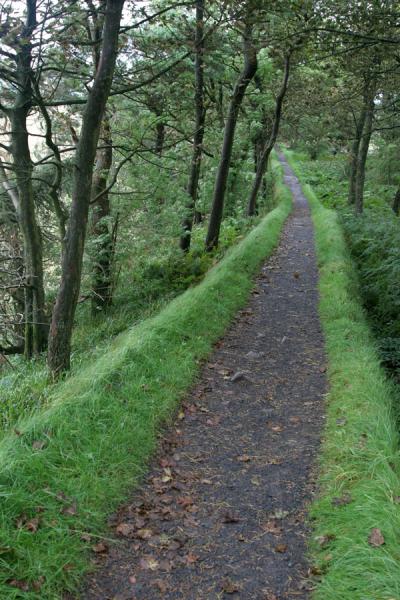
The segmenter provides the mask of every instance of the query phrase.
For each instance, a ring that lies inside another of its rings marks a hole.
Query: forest
[[[400,96],[400,4],[392,0],[192,0],[0,0],[0,598],[218,599],[400,600],[400,475],[398,402],[400,393]],[[212,505],[226,512],[209,517]],[[208,566],[205,548],[209,548],[214,561]],[[208,466],[198,457],[210,453]],[[249,576],[257,563],[260,575]],[[200,522],[211,532],[200,534]]]

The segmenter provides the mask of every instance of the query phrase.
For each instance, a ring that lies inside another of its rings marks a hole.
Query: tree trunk
[[[187,188],[187,192],[190,199],[187,208],[188,213],[183,222],[183,232],[180,239],[180,246],[183,251],[188,251],[191,243],[191,233],[197,197],[202,155],[202,146],[204,134],[205,119],[204,96],[204,0],[196,0],[195,62],[195,128],[193,140],[193,145],[191,167]]]
[[[398,188],[394,198],[392,208],[394,213],[398,216],[399,216],[400,210],[400,185],[399,188]]]
[[[371,88],[368,93],[365,100],[366,106],[366,115],[363,133],[361,140],[357,159],[357,163],[355,187],[355,201],[354,208],[356,214],[362,214],[363,210],[363,206],[366,162],[367,160],[369,145],[372,132],[372,128],[374,111],[374,100],[375,90]]]
[[[108,0],[104,22],[101,57],[93,85],[89,93],[82,120],[82,126],[76,153],[71,209],[62,264],[62,272],[60,285],[52,317],[49,340],[48,365],[54,377],[70,368],[70,354],[73,323],[79,294],[84,246],[92,187],[93,169],[100,129],[112,83],[118,49],[118,38],[122,11],[124,0]]]
[[[164,147],[165,135],[165,123],[161,121],[157,123],[156,128],[156,138],[155,151],[158,156],[161,157],[163,152]]]
[[[356,194],[356,190],[357,168],[360,145],[363,134],[367,112],[366,104],[364,101],[362,109],[356,124],[355,136],[353,142],[350,155],[350,170],[349,181],[348,204],[353,205],[355,204]]]
[[[287,90],[290,68],[291,51],[286,54],[285,61],[284,74],[281,88],[276,100],[273,124],[271,134],[258,159],[257,164],[257,168],[252,188],[249,196],[247,210],[247,215],[252,216],[256,214],[257,206],[257,198],[263,179],[263,178],[269,157],[276,141],[279,130],[283,101]]]
[[[16,58],[17,66],[18,88],[14,107],[10,109],[8,114],[11,124],[11,149],[16,179],[18,196],[18,218],[23,240],[24,256],[25,314],[25,340],[24,351],[25,355],[28,359],[34,354],[38,354],[46,347],[47,325],[45,311],[45,298],[43,274],[43,257],[41,231],[37,222],[34,201],[32,183],[32,174],[33,168],[28,141],[27,120],[32,101],[32,75],[31,71],[32,53],[31,37],[36,25],[36,0],[28,0],[26,4],[27,11],[26,18],[21,36],[23,41],[19,46]]]
[[[107,182],[112,163],[113,151],[109,118],[106,114],[103,121],[101,140],[101,147],[97,151],[95,168],[93,177],[92,194],[93,206],[92,210],[91,231],[93,246],[92,287],[91,307],[93,316],[111,306],[112,300],[112,275],[113,241],[110,222],[111,214],[111,209],[107,187]]]
[[[210,251],[218,246],[220,229],[223,212],[225,194],[230,165],[235,132],[239,110],[243,100],[247,87],[257,71],[257,54],[252,42],[252,27],[247,24],[245,30],[243,37],[244,67],[235,86],[229,108],[228,116],[225,126],[224,137],[220,161],[217,173],[213,197],[212,207],[207,235],[205,245],[206,251]]]

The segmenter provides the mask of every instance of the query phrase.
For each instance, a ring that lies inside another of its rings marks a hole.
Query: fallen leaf
[[[25,529],[26,529],[31,532],[34,533],[38,530],[39,526],[39,518],[33,518],[31,519],[25,523]]]
[[[222,591],[226,593],[227,594],[232,594],[236,593],[240,591],[241,587],[237,582],[234,582],[229,579],[225,579],[222,583]]]
[[[247,378],[246,375],[246,373],[241,371],[238,371],[232,376],[230,380],[234,383],[242,380]]]
[[[221,419],[221,417],[220,416],[216,416],[212,418],[208,418],[206,421],[206,424],[209,425],[213,426],[218,425]]]
[[[340,506],[348,504],[352,502],[352,497],[349,493],[345,493],[347,494],[344,494],[340,497],[334,497],[332,500],[332,505],[335,506]]]
[[[149,557],[145,557],[141,558],[139,563],[140,567],[144,570],[148,570],[155,571],[157,570],[159,565],[158,561],[151,556],[147,556]]]
[[[177,503],[183,507],[187,507],[192,505],[193,503],[193,498],[190,496],[182,496],[177,498]]]
[[[371,546],[378,547],[384,544],[385,542],[384,536],[379,528],[372,528],[370,534],[368,538],[368,542]]]
[[[46,442],[42,440],[37,440],[32,443],[32,448],[37,450],[41,450],[46,446]]]
[[[29,591],[29,586],[28,582],[21,580],[13,579],[9,581],[6,583],[11,586],[19,589],[23,591]]]
[[[244,455],[238,456],[237,459],[240,462],[248,462],[252,459],[251,458],[249,455],[245,454]]]
[[[283,426],[279,425],[281,424],[277,424],[271,423],[269,422],[267,425],[269,429],[275,432],[279,432],[283,431]]]
[[[92,546],[92,550],[96,553],[104,553],[108,552],[108,545],[102,542],[98,542],[98,543]]]
[[[185,413],[182,411],[181,410],[178,414],[178,418],[179,420],[183,420],[185,417]]]
[[[232,512],[229,511],[224,514],[222,521],[224,523],[237,523],[241,520],[239,516]]]
[[[331,534],[325,534],[327,535],[317,536],[315,539],[315,540],[319,545],[322,548],[326,547],[329,543],[335,539],[335,535]]]
[[[187,564],[193,564],[198,561],[199,557],[193,553],[191,552],[190,552],[185,556],[185,560]]]
[[[77,504],[78,503],[74,502],[70,505],[62,508],[60,512],[65,515],[71,516],[75,516],[77,513]]]
[[[160,579],[156,579],[158,580],[154,580],[153,584],[157,587],[162,594],[165,594],[167,591],[168,587],[166,583],[162,580]]]
[[[276,521],[272,520],[267,522],[262,526],[263,530],[269,533],[271,533],[275,535],[280,535],[282,532],[282,528],[278,525]]]
[[[122,522],[117,525],[116,529],[116,533],[125,537],[129,536],[134,530],[135,529],[134,525],[130,523],[126,523]]]
[[[41,588],[45,581],[45,577],[44,576],[40,576],[38,579],[32,582],[32,586],[35,591],[40,591]]]
[[[161,481],[164,483],[166,483],[172,480],[172,472],[170,468],[168,467],[164,469],[164,475],[162,476]]]
[[[287,545],[282,543],[281,544],[277,544],[274,548],[275,552],[281,553],[285,553],[287,550]]]
[[[136,584],[137,580],[135,576],[134,575],[130,575],[132,576],[129,576],[129,582],[132,584]]]
[[[139,529],[136,533],[137,537],[138,537],[144,540],[150,539],[153,535],[153,534],[152,530],[145,528],[141,529]]]
[[[274,513],[271,514],[272,519],[273,518],[278,519],[282,519],[286,517],[289,513],[289,511],[277,509]]]

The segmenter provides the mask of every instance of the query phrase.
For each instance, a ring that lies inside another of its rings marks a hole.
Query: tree
[[[291,49],[285,54],[284,65],[284,73],[281,88],[276,99],[273,121],[271,132],[262,149],[258,158],[256,172],[251,191],[248,199],[247,210],[247,215],[252,216],[256,213],[257,205],[257,198],[268,161],[270,155],[275,144],[278,135],[282,109],[283,101],[286,93],[289,77],[291,55],[293,50]]]
[[[64,253],[62,260],[62,273],[60,286],[52,316],[49,339],[48,364],[53,376],[57,376],[70,367],[71,340],[74,317],[77,304],[81,280],[82,261],[92,187],[92,175],[100,129],[112,83],[118,50],[118,37],[124,0],[107,0],[101,47],[101,57],[92,88],[89,92],[82,120],[82,126],[75,157],[75,165],[71,208]]]
[[[219,236],[223,213],[225,194],[229,171],[236,126],[239,112],[247,87],[257,71],[257,52],[252,39],[254,14],[250,15],[251,7],[248,5],[242,37],[243,37],[243,51],[244,65],[234,88],[228,111],[228,115],[226,121],[219,165],[216,177],[211,212],[205,245],[206,250],[210,251],[218,246]]]
[[[190,202],[187,207],[188,213],[183,222],[183,231],[180,241],[180,246],[183,251],[188,251],[190,247],[191,237],[191,233],[198,190],[198,185],[200,173],[205,122],[204,87],[204,0],[196,0],[195,52],[194,72],[195,74],[195,125],[193,139],[193,147],[190,172],[187,188],[187,193],[190,198]]]

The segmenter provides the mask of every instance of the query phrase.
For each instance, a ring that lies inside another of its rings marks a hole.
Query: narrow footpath
[[[294,198],[294,209],[285,226],[278,249],[262,268],[249,303],[241,312],[202,370],[197,384],[187,397],[174,425],[163,434],[159,450],[142,485],[109,522],[117,542],[95,556],[98,568],[87,581],[80,598],[90,600],[151,600],[155,599],[212,600],[231,598],[243,600],[303,600],[311,595],[306,554],[307,527],[304,519],[315,485],[315,465],[324,418],[324,396],[326,389],[324,344],[318,315],[318,279],[312,227],[308,206],[295,176],[281,156],[285,170],[285,183],[291,188]]]

